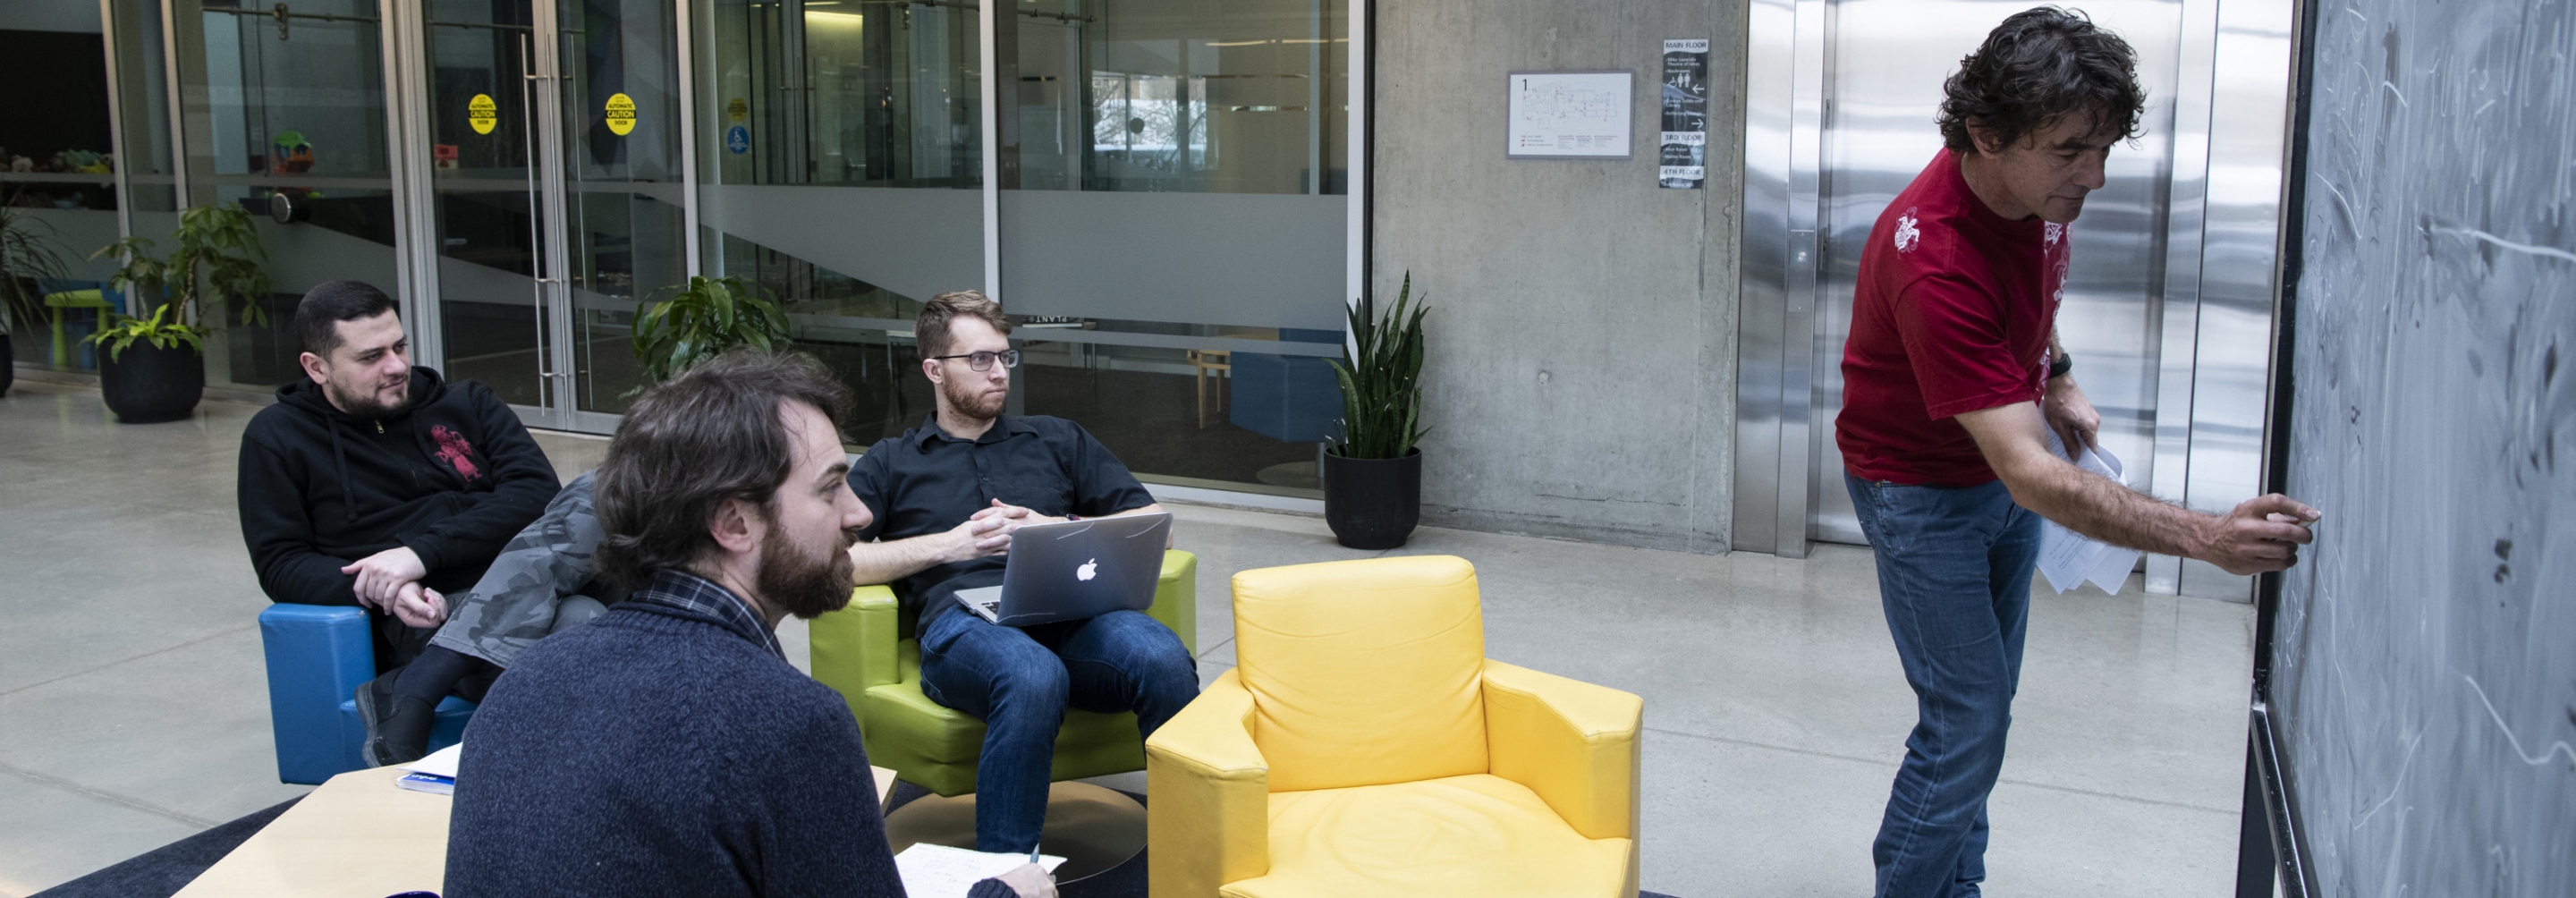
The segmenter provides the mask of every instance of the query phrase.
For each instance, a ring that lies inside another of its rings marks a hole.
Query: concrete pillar
[[[1746,10],[1742,0],[1705,0],[1644,4],[1614,0],[1501,0],[1481,3],[1381,0],[1377,9],[1372,287],[1383,305],[1410,271],[1417,294],[1428,292],[1424,520],[1430,524],[1712,553],[1725,551],[1730,532]],[[1633,158],[1613,161],[1505,159],[1506,75],[1512,71],[1619,69],[1635,72]],[[1661,41],[1711,39],[1708,175],[1704,190],[1672,190],[1656,186]]]

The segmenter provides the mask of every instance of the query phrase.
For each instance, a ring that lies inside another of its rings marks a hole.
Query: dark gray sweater
[[[498,680],[468,726],[454,802],[443,894],[453,898],[489,896],[833,896],[837,898],[903,898],[859,732],[843,698],[786,663],[747,609],[673,601],[669,575],[590,623],[547,638],[531,648]],[[1013,894],[989,879],[976,888],[976,898]]]

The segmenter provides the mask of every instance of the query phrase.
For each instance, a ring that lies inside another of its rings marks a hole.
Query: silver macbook
[[[1023,626],[1089,618],[1118,610],[1145,610],[1151,606],[1169,536],[1171,517],[1169,512],[1096,518],[1021,527],[1013,533],[1002,586],[958,590],[954,597],[969,610],[996,624]]]

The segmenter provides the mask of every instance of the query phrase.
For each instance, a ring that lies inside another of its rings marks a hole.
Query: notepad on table
[[[452,796],[462,748],[461,742],[431,753],[420,760],[403,766],[409,773],[395,781],[399,788]]]
[[[1027,855],[1012,853],[989,853],[924,843],[916,843],[894,857],[908,898],[963,898],[977,881],[998,876],[1029,862]],[[1039,861],[1042,868],[1052,873],[1065,859],[1041,854]]]

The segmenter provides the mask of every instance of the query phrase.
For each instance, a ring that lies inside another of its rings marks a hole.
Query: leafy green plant
[[[165,259],[153,257],[154,240],[138,236],[124,238],[99,249],[91,258],[111,257],[121,265],[108,281],[111,289],[134,291],[135,296],[162,297],[161,308],[146,320],[118,314],[119,326],[138,321],[159,323],[137,325],[158,334],[162,329],[183,330],[192,338],[201,338],[208,328],[203,319],[205,300],[218,302],[217,323],[222,322],[221,308],[238,307],[243,323],[263,326],[268,318],[257,302],[269,292],[270,280],[264,268],[265,256],[249,214],[235,202],[188,208],[180,213],[180,228],[173,234],[179,246]],[[104,330],[91,338],[94,342],[109,333]],[[170,345],[156,336],[154,345]],[[202,346],[201,339],[189,339],[192,344]]]
[[[789,341],[790,325],[779,304],[761,295],[761,289],[735,276],[712,278],[693,275],[686,284],[662,288],[677,291],[669,298],[656,303],[648,296],[633,325],[634,353],[654,382],[666,381],[700,361],[712,358],[737,345],[751,345],[764,352],[776,351]]]
[[[30,210],[0,199],[0,334],[6,334],[19,327],[33,328],[49,319],[37,278],[62,279],[68,268],[59,250],[60,244],[52,225],[34,216]]]
[[[115,315],[111,324],[87,337],[84,341],[106,348],[112,361],[121,360],[121,353],[136,340],[146,340],[156,347],[168,349],[184,343],[203,353],[203,329],[177,324],[168,320],[178,306],[166,303],[156,308],[150,317]]]
[[[1345,346],[1343,360],[1330,360],[1343,396],[1342,437],[1331,449],[1338,456],[1360,459],[1397,459],[1410,454],[1427,429],[1418,427],[1421,398],[1419,375],[1425,353],[1421,324],[1428,307],[1411,303],[1409,272],[1393,308],[1384,317],[1373,317],[1368,303],[1356,306],[1348,312],[1352,343]]]

